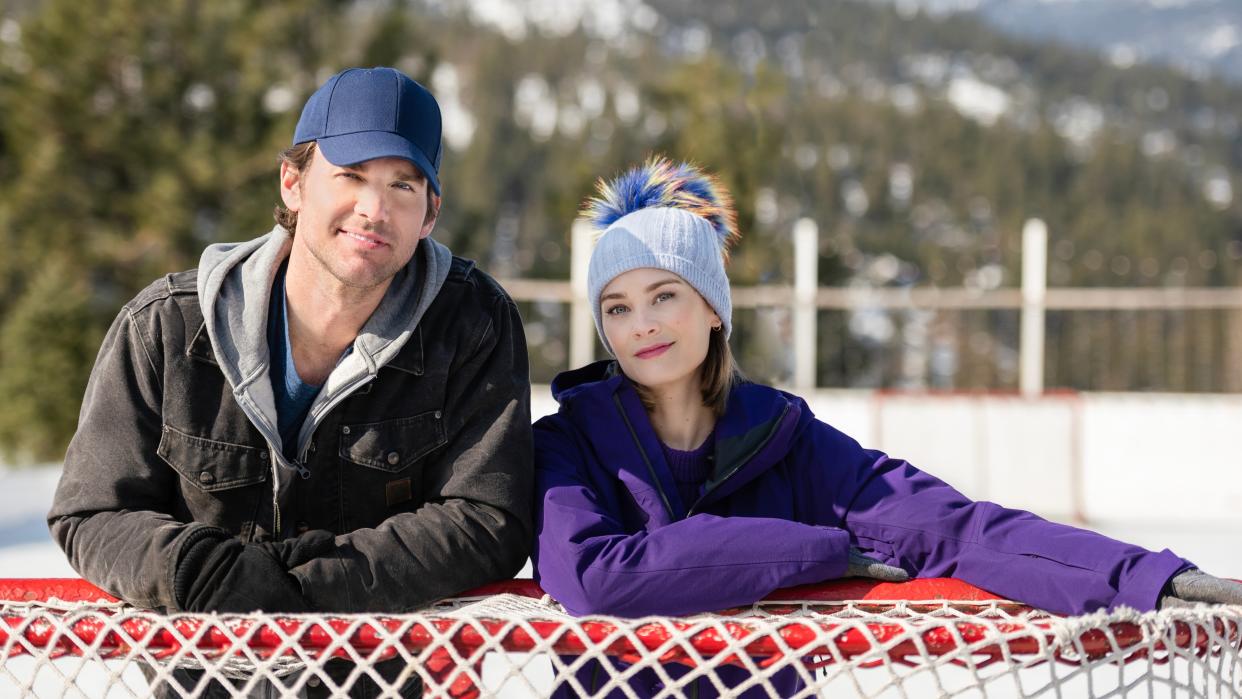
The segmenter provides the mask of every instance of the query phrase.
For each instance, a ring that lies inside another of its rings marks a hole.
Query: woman
[[[583,212],[601,233],[590,262],[587,288],[603,345],[617,358],[560,374],[552,385],[561,410],[535,423],[538,537],[533,558],[538,582],[572,614],[679,615],[750,604],[778,588],[856,575],[899,581],[911,576],[958,578],[1003,596],[1058,613],[1075,614],[1125,605],[1142,611],[1189,600],[1242,603],[1242,585],[1207,576],[1168,550],[1154,552],[988,502],[975,502],[904,461],[867,448],[813,416],[803,398],[741,379],[730,354],[731,300],[725,269],[730,245],[738,238],[730,197],[714,179],[693,166],[656,158],[605,184]],[[609,676],[592,663],[576,675],[585,691],[593,692]],[[656,673],[647,669],[628,680],[637,695],[655,691]],[[799,680],[791,669],[776,679],[782,695],[797,690]],[[747,677],[741,668],[721,667],[722,681],[731,687]],[[708,679],[698,680],[705,697],[717,693]],[[664,670],[676,678],[690,669],[669,664]]]

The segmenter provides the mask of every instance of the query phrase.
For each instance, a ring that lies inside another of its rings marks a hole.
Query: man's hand
[[[861,550],[851,546],[849,552],[849,557],[846,577],[866,577],[888,582],[903,582],[909,580],[909,575],[904,569],[889,565],[865,555]]]
[[[174,584],[178,604],[187,612],[246,612],[255,611],[296,613],[311,611],[298,582],[287,570],[328,552],[334,547],[334,537],[330,532],[315,530],[285,541],[246,544],[220,529],[210,527],[196,532],[198,538],[187,546],[178,564]]]
[[[1159,600],[1159,608],[1189,607],[1199,603],[1225,604],[1242,605],[1242,583],[1215,577],[1196,568],[1190,568],[1174,576],[1166,586]]]
[[[335,537],[331,532],[324,530],[311,530],[305,532],[297,537],[276,542],[267,542],[260,544],[251,544],[266,549],[276,559],[282,562],[286,570],[292,569],[329,552],[335,547]]]

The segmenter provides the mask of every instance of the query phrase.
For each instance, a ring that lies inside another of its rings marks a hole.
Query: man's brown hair
[[[279,156],[279,161],[287,164],[299,173],[304,171],[309,165],[316,149],[316,145],[314,141],[295,145],[281,152]],[[282,204],[278,204],[274,210],[274,217],[277,223],[292,233],[296,229],[298,213],[288,209]]]

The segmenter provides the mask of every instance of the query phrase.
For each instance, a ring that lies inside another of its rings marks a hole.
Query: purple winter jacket
[[[844,575],[850,545],[918,577],[953,577],[1026,604],[1065,615],[1123,606],[1152,611],[1167,580],[1190,564],[1166,549],[1159,553],[989,502],[976,502],[904,461],[867,449],[813,415],[803,399],[770,387],[746,383],[735,387],[716,426],[713,465],[702,496],[696,502],[682,503],[653,428],[632,384],[606,360],[558,375],[552,388],[561,410],[535,423],[537,538],[533,554],[535,577],[544,589],[575,615],[602,614],[626,617],[687,614],[749,604],[782,587],[830,580]],[[647,676],[640,672],[630,682],[639,695],[647,695]]]

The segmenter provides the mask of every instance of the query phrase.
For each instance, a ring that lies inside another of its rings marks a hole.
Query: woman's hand
[[[1175,575],[1170,580],[1160,598],[1159,608],[1188,607],[1193,606],[1197,603],[1226,604],[1242,605],[1242,584],[1236,581],[1218,578],[1195,568],[1191,568]]]
[[[903,582],[909,580],[909,575],[904,569],[886,564],[868,556],[855,547],[850,547],[848,565],[845,577],[866,577],[888,582]]]

